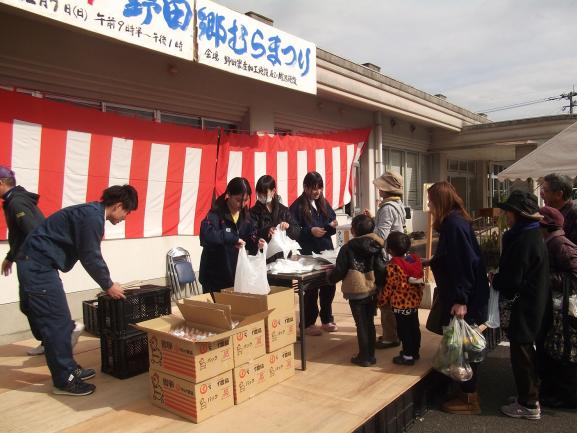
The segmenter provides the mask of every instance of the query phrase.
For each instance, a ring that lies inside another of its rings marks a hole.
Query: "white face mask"
[[[257,200],[263,204],[265,205],[271,203],[273,199],[273,196],[257,194]]]

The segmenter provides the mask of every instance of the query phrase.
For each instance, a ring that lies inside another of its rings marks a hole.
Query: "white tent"
[[[577,122],[575,122],[530,153],[516,162],[497,175],[500,181],[531,178],[536,180],[545,176],[551,173],[566,175],[574,179],[577,175]]]

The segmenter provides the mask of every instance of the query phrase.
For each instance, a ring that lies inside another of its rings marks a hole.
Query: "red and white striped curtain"
[[[15,171],[18,184],[40,195],[39,206],[46,216],[69,205],[99,200],[102,191],[110,185],[130,183],[137,189],[139,196],[139,208],[130,214],[124,223],[114,226],[106,224],[105,238],[135,238],[187,234],[198,234],[201,221],[211,207],[216,165],[218,133],[209,131],[151,122],[45,100],[0,89],[0,164],[10,167]],[[0,217],[0,241],[8,237],[3,213]]]
[[[351,172],[353,163],[359,158],[364,144],[368,139],[370,128],[327,134],[319,134],[303,136],[252,135],[229,133],[221,137],[217,170],[216,185],[217,195],[225,192],[228,181],[237,176],[245,177],[253,188],[260,176],[267,174],[276,179],[277,192],[288,207],[303,191],[302,183],[306,174],[311,171],[317,171],[324,179],[324,195],[333,208],[340,208],[351,201]],[[251,201],[254,203],[254,193]]]

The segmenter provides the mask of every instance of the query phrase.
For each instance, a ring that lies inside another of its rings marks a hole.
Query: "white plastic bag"
[[[443,327],[443,336],[436,354],[433,359],[433,368],[459,382],[467,381],[471,379],[473,373],[470,365],[467,361],[464,349],[464,331],[463,326],[464,320],[453,317],[448,326]]]
[[[499,301],[499,292],[497,291],[491,286],[490,289],[490,295],[488,305],[488,318],[486,324],[489,328],[495,329],[500,327]]]
[[[278,224],[273,234],[267,248],[266,257],[267,259],[281,252],[283,253],[283,258],[287,258],[290,252],[301,248],[298,242],[288,237],[285,230],[281,230],[280,224]]]
[[[270,287],[267,278],[267,272],[266,255],[267,247],[266,243],[262,253],[259,249],[256,255],[248,255],[246,248],[241,248],[238,255],[237,267],[235,273],[234,292],[257,294],[263,295],[270,293]]]

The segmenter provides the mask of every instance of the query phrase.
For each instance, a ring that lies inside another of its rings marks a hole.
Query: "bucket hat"
[[[515,190],[509,196],[505,202],[497,204],[498,208],[516,213],[525,218],[537,221],[539,221],[544,217],[539,213],[539,209],[536,196],[532,193]]]

